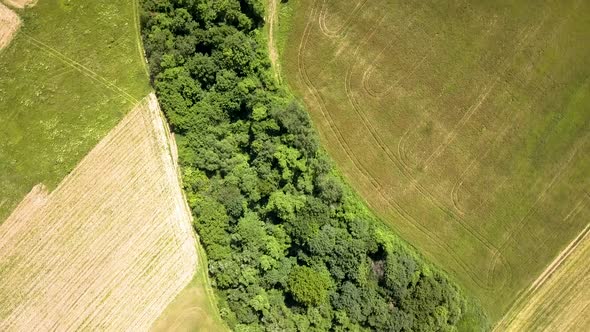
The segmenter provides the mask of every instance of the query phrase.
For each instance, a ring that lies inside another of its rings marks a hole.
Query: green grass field
[[[149,78],[143,61],[136,17],[136,5],[134,0],[114,1],[82,1],[61,0],[57,1],[39,1],[35,7],[17,13],[23,18],[23,26],[9,46],[0,53],[0,222],[4,220],[23,197],[35,184],[42,183],[53,189],[78,162],[132,107],[135,103],[149,92]]]
[[[280,5],[278,37],[283,77],[305,101],[326,147],[347,178],[375,211],[408,241],[449,273],[480,301],[493,321],[498,320],[515,299],[590,220],[590,39],[590,1],[459,1],[409,2],[386,0],[366,1],[303,0]]]

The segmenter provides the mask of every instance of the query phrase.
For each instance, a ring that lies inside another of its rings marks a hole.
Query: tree
[[[291,272],[289,276],[289,290],[295,300],[304,305],[309,306],[316,306],[325,303],[328,299],[329,291],[332,285],[331,283],[331,279],[327,272],[319,272],[307,266],[296,266]]]
[[[176,135],[185,192],[194,217],[194,224],[209,258],[208,270],[219,299],[220,313],[232,329],[246,331],[278,331],[443,330],[452,329],[463,317],[464,299],[459,289],[435,269],[423,261],[393,235],[379,227],[377,220],[350,191],[336,174],[328,156],[321,148],[309,117],[300,102],[274,80],[261,28],[264,22],[264,0],[143,0],[143,10],[141,14],[142,35],[154,86],[162,108]],[[376,257],[384,264],[383,275],[377,275],[371,268],[371,259]]]

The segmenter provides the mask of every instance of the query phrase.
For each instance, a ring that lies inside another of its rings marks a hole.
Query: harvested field
[[[191,226],[191,217],[182,194],[175,162],[172,157],[167,127],[161,116],[155,96],[150,95],[123,119],[79,164],[59,185],[53,192],[49,193],[41,186],[35,187],[3,224],[0,230],[0,331],[89,330],[147,330],[180,291],[192,280],[197,264],[196,242]]]
[[[386,0],[365,1],[303,0],[279,5],[290,7],[294,15],[285,37],[288,45],[280,55],[283,77],[306,103],[324,144],[344,175],[378,215],[429,258],[443,268],[480,301],[493,322],[501,318],[522,290],[526,290],[551,261],[585,226],[590,217],[588,198],[590,179],[590,46],[588,41],[590,2],[577,0],[535,2],[525,1],[443,1],[437,2]]]
[[[22,8],[35,6],[38,0],[3,0],[5,4],[17,8]]]
[[[0,50],[8,45],[21,25],[21,21],[17,14],[11,10],[1,3],[0,4]]]
[[[496,326],[495,331],[586,331],[590,330],[590,263],[590,224],[582,232],[556,259],[531,287],[528,291],[507,314],[503,320]]]

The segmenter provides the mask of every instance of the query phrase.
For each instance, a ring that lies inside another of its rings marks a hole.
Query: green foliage
[[[328,159],[320,148],[308,115],[298,103],[271,78],[270,67],[260,34],[264,3],[260,0],[239,1],[185,0],[166,1],[144,0],[142,17],[143,35],[154,84],[164,111],[178,135],[179,154],[188,201],[195,216],[195,227],[200,235],[209,258],[209,272],[220,297],[221,313],[232,329],[243,331],[410,330],[443,330],[453,327],[461,317],[465,304],[460,292],[438,271],[429,267],[405,247],[380,234],[372,217],[336,176]]]
[[[331,285],[331,277],[327,271],[318,272],[311,268],[306,266],[296,266],[290,273],[288,282],[289,290],[297,302],[307,306],[320,305],[326,303]]]

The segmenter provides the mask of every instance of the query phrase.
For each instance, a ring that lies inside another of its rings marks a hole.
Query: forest
[[[287,88],[278,84],[272,75],[263,31],[265,3],[260,0],[143,0],[141,18],[143,40],[149,64],[152,82],[163,110],[176,135],[184,189],[195,220],[194,225],[208,256],[209,272],[218,297],[221,315],[231,329],[238,331],[452,331],[473,325],[472,306],[457,285],[441,271],[426,261],[371,214],[361,201],[343,181],[321,146],[308,115],[300,102],[291,95]]]

